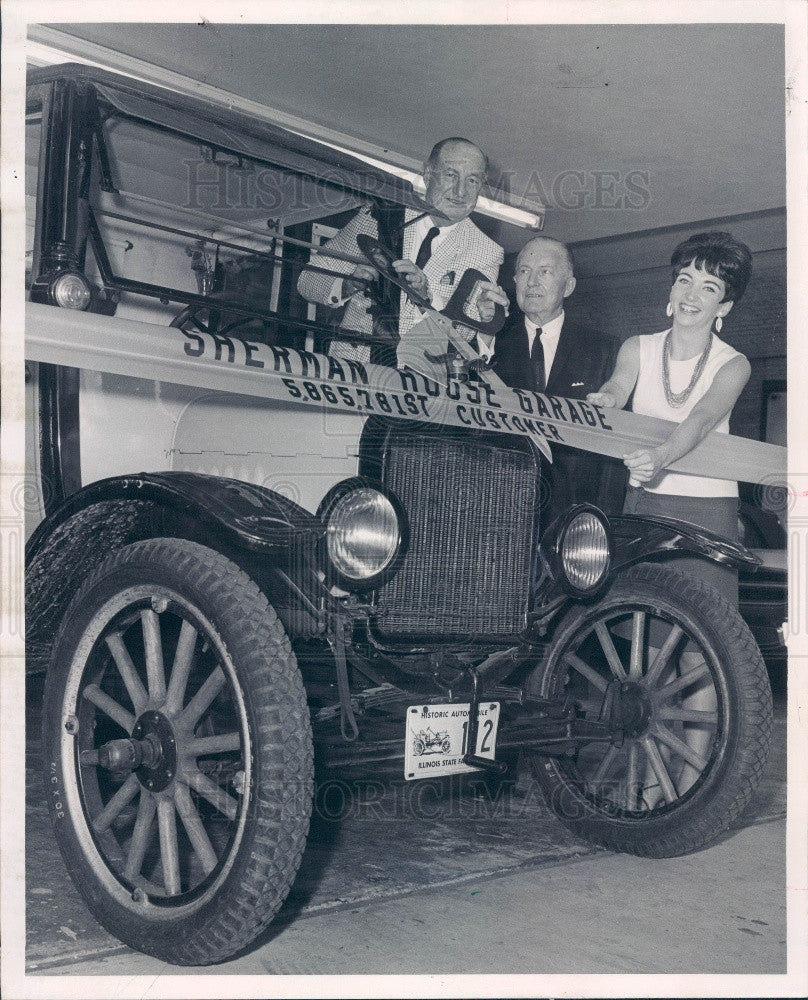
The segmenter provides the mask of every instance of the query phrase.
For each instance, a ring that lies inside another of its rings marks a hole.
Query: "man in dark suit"
[[[517,259],[514,279],[518,306],[495,339],[493,368],[507,385],[558,396],[584,399],[589,392],[596,391],[612,373],[619,344],[613,338],[570,325],[565,319],[564,301],[574,291],[576,283],[571,255],[562,242],[538,236],[525,245]],[[553,464],[542,461],[542,520],[545,527],[573,503],[590,502],[602,507],[607,513],[621,511],[625,486],[625,469],[620,461],[559,445],[552,445]]]

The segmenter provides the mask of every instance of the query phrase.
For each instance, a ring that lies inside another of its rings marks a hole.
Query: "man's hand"
[[[616,405],[616,400],[610,393],[604,392],[587,393],[586,401],[591,404],[605,407],[614,408]]]
[[[413,291],[427,300],[431,301],[428,279],[423,270],[417,267],[412,261],[406,259],[402,259],[393,262],[392,266],[398,274],[402,276]]]
[[[346,299],[359,291],[364,291],[366,288],[365,282],[372,282],[378,279],[378,273],[375,269],[368,265],[360,264],[355,268],[350,277],[343,279],[343,294]]]
[[[655,478],[664,466],[664,460],[658,449],[640,449],[623,456],[624,463],[629,470],[633,480],[640,482],[647,482]]]
[[[494,318],[496,304],[503,305],[507,316],[509,309],[509,300],[502,288],[493,282],[480,282],[478,286],[481,290],[476,303],[481,322],[488,323]]]

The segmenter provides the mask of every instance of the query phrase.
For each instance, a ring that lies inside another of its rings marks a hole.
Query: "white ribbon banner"
[[[589,404],[584,401],[507,388],[500,382],[441,383],[414,372],[332,358],[324,355],[250,342],[244,339],[106,317],[30,303],[26,307],[26,359],[168,382],[341,411],[367,417],[372,415],[530,437],[544,451],[547,441],[618,458],[640,447],[653,447],[666,440],[675,425],[671,422]],[[717,478],[771,484],[785,480],[786,448],[716,432],[670,466],[673,471]]]

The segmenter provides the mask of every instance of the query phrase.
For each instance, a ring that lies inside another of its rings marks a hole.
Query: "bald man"
[[[470,219],[487,174],[487,158],[474,143],[456,136],[436,143],[424,165],[425,203],[434,211],[419,219],[416,212],[407,209],[405,226],[384,231],[385,227],[372,208],[362,208],[329,243],[330,248],[361,257],[356,238],[362,233],[380,238],[402,256],[393,266],[412,288],[439,310],[445,306],[467,268],[475,268],[495,283],[503,258],[502,248],[482,232]],[[298,280],[298,292],[307,300],[335,309],[346,307],[339,326],[347,335],[351,330],[370,335],[375,326],[365,282],[379,277],[370,264],[353,264],[323,255],[311,262],[345,276],[336,278],[303,269]],[[406,296],[395,289],[383,322],[394,338],[404,338],[408,330],[422,317],[420,311]],[[365,362],[371,359],[371,345],[333,342],[328,352],[333,356],[350,358]],[[480,297],[481,303],[491,300],[490,313],[481,316],[487,320],[493,313],[493,303],[506,301],[498,290],[487,288]]]
[[[506,324],[495,340],[494,369],[508,386],[564,397],[584,399],[589,392],[596,391],[613,370],[618,346],[614,338],[567,323],[563,305],[576,287],[572,256],[564,243],[545,237],[537,237],[526,244],[517,257],[514,279],[518,309],[513,310]],[[622,510],[626,476],[620,462],[575,449],[553,444],[553,464],[543,463],[542,518],[545,527],[573,503],[592,502],[609,512]]]

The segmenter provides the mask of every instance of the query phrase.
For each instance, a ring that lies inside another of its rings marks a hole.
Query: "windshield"
[[[373,171],[339,153],[332,164],[315,158],[316,143],[274,127],[184,99],[176,104],[139,92],[135,83],[88,85],[77,72],[30,87],[26,160],[29,244],[27,248],[28,287],[39,264],[35,262],[36,207],[60,202],[40,179],[46,150],[55,163],[59,146],[70,147],[70,128],[87,135],[80,148],[93,147],[89,170],[81,153],[76,167],[65,153],[66,170],[75,168],[77,179],[65,189],[85,205],[80,212],[64,209],[67,228],[75,218],[79,227],[68,242],[77,247],[77,264],[94,286],[92,309],[125,318],[164,324],[192,322],[201,328],[311,350],[323,350],[331,338],[350,335],[350,326],[340,325],[338,316],[303,299],[296,288],[303,267],[318,269],[332,280],[328,255],[312,256],[362,205],[380,205],[379,192],[404,198],[405,182],[374,178]],[[57,88],[73,87],[77,97],[69,106],[76,121],[54,124],[47,143],[42,142],[43,104]],[[58,163],[51,176],[59,177]]]

